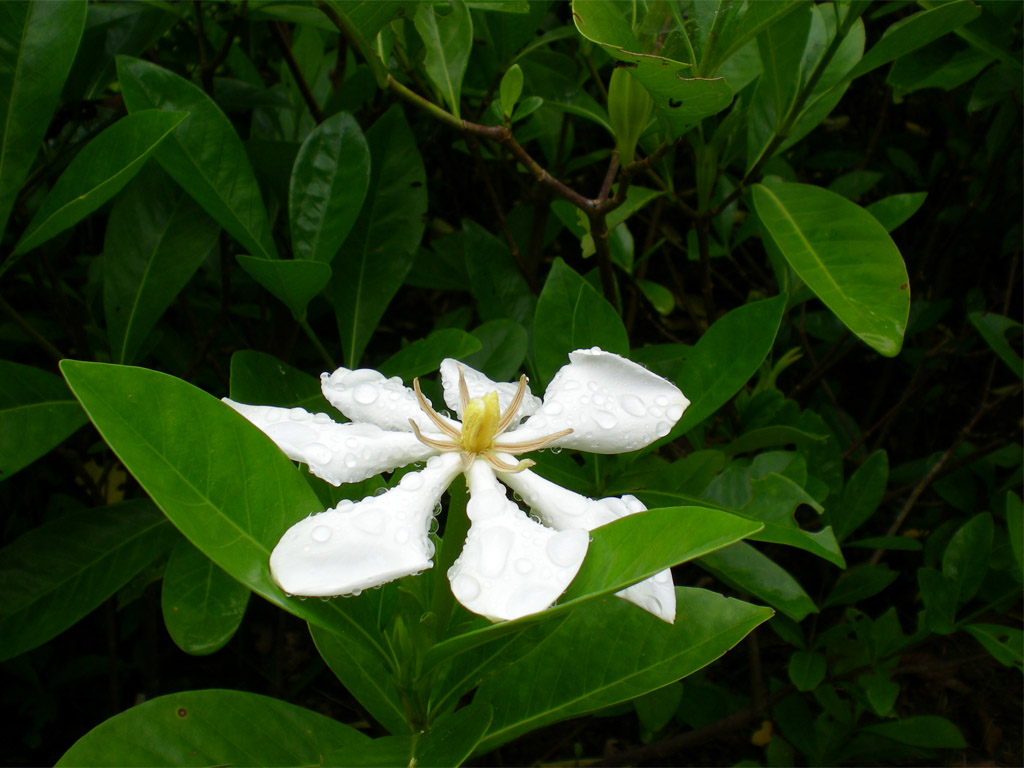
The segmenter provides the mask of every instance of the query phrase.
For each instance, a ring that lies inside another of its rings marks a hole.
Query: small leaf
[[[761,599],[776,608],[795,621],[801,621],[809,614],[818,612],[818,608],[799,583],[790,573],[745,541],[733,545],[702,557],[697,564],[730,586]]]
[[[771,187],[756,184],[753,189],[754,205],[766,235],[808,287],[863,341],[885,356],[895,356],[901,348],[909,311],[909,279],[901,255],[881,224],[864,209],[838,195],[810,185],[784,183]]]
[[[888,480],[889,470],[887,454],[883,451],[874,451],[852,475],[843,491],[841,502],[830,505],[826,512],[827,519],[833,524],[838,539],[842,541],[858,529],[874,514],[882,500]]]
[[[965,626],[963,629],[970,634],[1000,663],[1006,666],[1016,667],[1019,671],[1024,672],[1024,633],[1018,628],[1000,625],[978,623]]]
[[[884,564],[878,565],[865,564],[852,569],[842,574],[835,585],[826,597],[822,604],[822,608],[843,605],[853,604],[878,594],[886,588],[900,575]]]
[[[991,515],[985,511],[969,519],[951,538],[944,553],[942,561],[942,574],[950,581],[956,585],[958,595],[957,600],[960,605],[965,604],[977,593],[988,570],[993,543],[994,527]]]
[[[424,67],[430,80],[439,91],[455,116],[460,117],[460,97],[462,81],[473,45],[473,24],[468,8],[463,0],[450,0],[447,15],[438,15],[436,3],[422,3],[417,6],[413,22],[426,48]]]
[[[1024,360],[1009,342],[1007,335],[1012,334],[1019,348],[1023,325],[1019,322],[1007,317],[990,313],[972,312],[967,317],[990,347],[1018,378],[1024,379]]]
[[[54,519],[28,532],[0,551],[0,659],[9,659],[52,639],[95,609],[171,546],[177,537],[175,531],[148,500],[136,500],[104,508],[83,510]]]
[[[788,676],[799,691],[806,692],[814,690],[824,679],[827,669],[826,659],[822,654],[815,651],[796,651],[791,657],[788,667]]]
[[[324,262],[303,260],[296,260],[265,259],[249,255],[239,254],[236,258],[245,271],[289,308],[296,319],[304,320],[309,302],[321,292],[331,280],[332,272],[331,266]]]
[[[866,210],[874,216],[883,226],[890,233],[910,218],[921,207],[927,196],[927,192],[918,192],[892,195],[881,199],[867,206]]]
[[[435,331],[427,337],[408,344],[379,366],[378,370],[386,376],[397,376],[410,383],[414,378],[437,370],[440,361],[445,358],[462,359],[481,348],[480,342],[473,335],[457,329],[450,328]]]
[[[645,279],[638,279],[637,283],[644,295],[658,313],[663,316],[668,316],[674,311],[676,302],[674,294],[662,285],[653,281]]]
[[[156,110],[145,110],[126,116],[105,130],[83,148],[60,177],[41,205],[15,248],[14,255],[23,254],[72,226],[97,209],[126,185],[156,149],[186,117],[187,113]]]
[[[956,725],[943,717],[926,715],[870,725],[861,728],[865,732],[888,738],[903,744],[928,748],[964,748],[968,746]]]
[[[499,94],[501,109],[507,120],[511,118],[522,91],[523,79],[522,69],[518,64],[514,64],[507,70],[500,83]]]
[[[512,381],[520,369],[526,357],[529,342],[527,333],[521,324],[509,319],[497,319],[482,324],[471,332],[481,342],[481,348],[463,358],[466,364],[486,374],[494,381]]]
[[[940,634],[951,634],[955,629],[954,623],[957,599],[957,590],[956,585],[944,576],[940,571],[930,568],[919,568],[917,572],[917,579],[925,609],[925,615],[928,627],[934,632]]]

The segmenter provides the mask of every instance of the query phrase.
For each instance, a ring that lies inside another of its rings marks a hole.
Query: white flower
[[[271,575],[288,594],[310,596],[353,594],[432,567],[433,546],[428,533],[434,508],[458,472],[465,472],[469,494],[467,509],[470,526],[462,552],[448,573],[454,597],[469,610],[494,621],[514,619],[547,609],[563,593],[581,566],[589,544],[588,531],[646,508],[636,497],[589,499],[550,482],[527,469],[535,463],[515,456],[549,446],[611,454],[639,449],[668,433],[690,403],[674,385],[632,361],[596,348],[571,352],[570,363],[557,372],[542,401],[529,392],[525,375],[516,384],[492,382],[480,372],[447,358],[440,367],[445,403],[462,418],[461,423],[435,411],[414,382],[413,390],[370,369],[341,369],[321,375],[324,396],[352,421],[340,424],[304,410],[228,403],[268,435],[291,459],[306,463],[313,474],[335,485],[357,481],[426,459],[424,469],[407,473],[395,487],[355,503],[348,501],[294,524],[281,539],[270,557]],[[618,593],[671,624],[675,616],[675,594],[668,570]],[[518,493],[542,524],[534,521],[507,497],[499,478]]]

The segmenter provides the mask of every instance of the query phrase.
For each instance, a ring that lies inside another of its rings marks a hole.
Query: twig
[[[310,88],[292,52],[289,44],[284,34],[282,22],[270,22],[269,27],[282,53],[284,59],[310,112],[317,124],[322,123],[325,117]]]

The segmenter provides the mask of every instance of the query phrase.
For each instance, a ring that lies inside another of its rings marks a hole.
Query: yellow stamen
[[[492,448],[500,418],[500,414],[498,397],[496,392],[490,392],[483,397],[470,400],[463,414],[461,441],[464,450],[472,454],[479,454],[484,453]]]

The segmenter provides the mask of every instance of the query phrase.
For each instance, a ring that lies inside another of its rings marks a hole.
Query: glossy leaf
[[[251,350],[240,350],[231,355],[230,390],[232,399],[245,403],[271,405],[281,407],[301,407],[312,412],[330,411],[329,406],[322,394],[319,379],[279,360],[271,355]]]
[[[597,346],[607,351],[628,356],[629,344],[625,329],[615,309],[585,280],[560,259],[556,258],[537,302],[535,324],[546,331],[534,339],[534,354],[539,377],[543,383],[549,382],[557,370],[565,364],[569,351]]]
[[[631,699],[680,679],[718,658],[771,615],[770,609],[758,607],[703,590],[677,587],[678,619],[670,626],[621,599],[607,597],[573,613],[559,628],[533,647],[531,652],[482,685],[473,701],[494,707],[494,722],[479,750],[484,753],[529,730]],[[519,685],[521,680],[530,680],[530,686]]]
[[[332,274],[331,266],[323,262],[307,260],[293,260],[267,259],[242,254],[237,257],[239,263],[247,273],[288,307],[296,318],[301,320],[305,318],[308,304],[329,284]]]
[[[467,221],[464,225],[464,263],[479,317],[486,321],[508,318],[518,322],[529,332],[532,326],[537,300],[526,281],[521,270],[505,245],[475,222]]]
[[[729,585],[764,601],[781,611],[795,621],[801,621],[808,615],[819,611],[814,602],[791,574],[758,550],[745,542],[739,542],[733,545],[702,557],[697,563]]]
[[[269,571],[269,554],[289,525],[323,508],[304,478],[271,440],[229,407],[204,392],[172,376],[144,369],[66,360],[60,366],[70,386],[103,437],[151,497],[181,532],[227,573],[270,602],[306,620],[333,631],[346,633],[354,648],[375,658],[386,659],[379,638],[356,618],[358,608],[339,601],[304,601],[290,598],[272,581]]]
[[[0,360],[0,481],[3,481],[48,452],[77,430],[88,419],[59,377],[43,370],[13,362]]]
[[[986,512],[982,512],[969,519],[953,536],[946,547],[942,561],[942,574],[957,586],[958,603],[963,604],[969,601],[978,591],[989,568],[994,536],[994,527],[992,516]]]
[[[58,635],[98,607],[140,571],[168,549],[177,537],[174,529],[148,500],[136,500],[104,508],[78,511],[56,518],[25,534],[0,551],[0,659],[8,659],[30,650]]]
[[[488,705],[473,703],[458,710],[454,714],[435,723],[421,738],[416,740],[410,764],[425,766],[460,766],[472,755],[492,723],[493,713]]]
[[[450,0],[446,15],[437,14],[437,5],[430,3],[418,4],[414,18],[414,24],[426,48],[424,67],[428,76],[456,117],[460,117],[460,96],[463,77],[465,73],[473,43],[473,26],[469,11],[464,0]]]
[[[245,613],[250,591],[227,574],[185,539],[179,539],[172,552],[162,582],[161,603],[165,626],[176,645],[185,652],[195,655],[211,654],[223,647],[234,635]]]
[[[103,259],[103,301],[112,361],[120,363],[135,362],[149,333],[215,245],[220,228],[196,203],[155,164],[149,164],[116,201],[111,210],[106,229]]]
[[[437,330],[425,338],[411,342],[377,367],[386,376],[397,376],[410,383],[413,378],[436,371],[441,360],[451,358],[460,360],[482,348],[479,340],[471,334],[453,328]]]
[[[496,319],[482,324],[473,330],[472,334],[481,342],[481,348],[463,358],[466,364],[486,374],[494,381],[511,381],[520,369],[526,356],[528,348],[528,336],[522,325],[509,319]]]
[[[122,189],[140,169],[154,151],[186,117],[186,113],[150,109],[128,115],[105,130],[87,144],[71,162],[42,203],[14,250],[14,255],[24,254],[85,218]]]
[[[166,695],[140,704],[100,724],[76,742],[56,764],[64,768],[79,766],[163,766],[177,768],[223,765],[276,766],[320,765],[327,753],[367,748],[373,743],[368,737],[348,726],[312,711],[275,699],[247,692],[227,690],[198,690]]]
[[[762,65],[762,72],[754,99],[755,110],[762,103],[775,128],[779,128],[787,116],[803,81],[809,73],[802,72],[803,55],[806,47],[812,19],[812,6],[802,3],[798,8],[764,30],[757,38],[757,45]]]
[[[1018,378],[1024,379],[1024,360],[1009,342],[1007,336],[1012,334],[1018,344],[1024,328],[1021,323],[1011,318],[990,313],[973,312],[968,315],[969,320],[990,347]]]
[[[909,313],[909,279],[901,255],[889,236],[875,218],[862,208],[840,196],[818,187],[799,184],[782,184],[770,187],[755,185],[753,189],[754,206],[764,231],[804,283],[863,341],[885,356],[895,356],[900,351]]]
[[[370,161],[369,148],[358,124],[349,113],[340,113],[329,118],[315,128],[304,141],[297,155],[290,180],[289,203],[292,249],[295,258],[329,262],[333,260],[356,220],[365,198],[370,178]]]
[[[201,89],[166,69],[145,61],[122,56],[117,59],[118,77],[127,108],[132,113],[155,108],[188,112],[188,116],[161,146],[155,155],[167,173],[193,197],[197,203],[252,254],[265,259],[277,258],[267,215],[253,171],[239,137],[231,123],[220,109]]]
[[[84,2],[37,2],[0,2],[0,234],[2,234],[17,196],[39,150],[77,51],[85,23],[88,4]],[[5,262],[0,268],[1,274],[10,262]]]
[[[846,79],[854,79],[919,48],[971,21],[981,13],[981,8],[968,0],[956,0],[929,10],[923,10],[896,23],[887,29],[881,38],[846,75]]]
[[[892,232],[916,213],[927,197],[927,192],[917,192],[892,195],[876,201],[867,206],[866,210],[874,216],[883,226],[887,232]]]
[[[395,104],[367,131],[366,138],[371,154],[371,176],[368,195],[344,248],[334,262],[333,299],[347,367],[355,369],[372,334],[409,270],[424,230],[423,218],[427,205],[425,170],[414,139],[400,107]]]
[[[507,118],[511,118],[522,91],[523,81],[522,69],[518,64],[514,64],[506,72],[502,78],[499,89],[499,98],[503,115]]]
[[[772,348],[786,305],[785,295],[737,307],[714,323],[701,337],[687,356],[675,383],[692,402],[671,434],[677,436],[690,430],[725,404],[756,372]]]
[[[612,57],[626,63],[631,73],[652,97],[655,106],[668,121],[671,137],[675,138],[681,135],[699,120],[722,111],[732,102],[733,92],[723,77],[698,77],[692,73],[690,64],[658,55],[655,50],[645,50],[633,34],[625,14],[629,13],[631,5],[611,2],[584,2],[573,0],[573,18],[577,29],[583,37],[599,45]]]
[[[612,129],[606,110],[588,93],[579,87],[578,83],[561,69],[558,60],[547,60],[543,63],[529,59],[521,59],[520,64],[523,70],[526,86],[524,91],[530,95],[524,99],[513,116],[513,121],[519,121],[543,105],[554,107],[562,111],[582,117],[602,127],[612,135]],[[566,57],[564,62],[568,67],[569,61]]]

